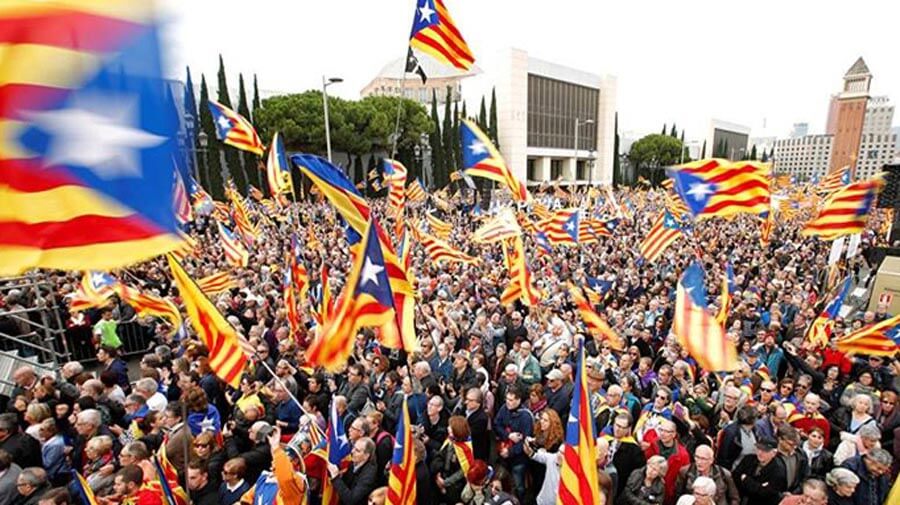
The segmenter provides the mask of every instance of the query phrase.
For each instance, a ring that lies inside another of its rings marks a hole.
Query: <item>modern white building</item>
[[[750,136],[750,127],[716,119],[711,119],[705,140],[707,144],[706,151],[707,157],[711,157],[726,158],[732,160],[739,160],[743,158],[745,154],[749,155],[750,146],[748,144]]]
[[[833,135],[821,134],[817,135],[808,135],[796,138],[779,139],[774,142],[774,172],[781,174],[789,174],[795,176],[801,181],[819,180],[826,174],[831,158]]]
[[[616,104],[616,78],[531,57],[525,50],[510,48],[480,57],[484,73],[467,80],[463,95],[469,105],[478,104],[483,96],[490,96],[492,88],[496,88],[499,145],[501,152],[515,176],[531,185],[559,179],[568,184],[611,183],[614,155],[614,127]]]

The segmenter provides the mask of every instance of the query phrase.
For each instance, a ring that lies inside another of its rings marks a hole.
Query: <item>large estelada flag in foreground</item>
[[[413,445],[412,428],[410,421],[407,400],[403,399],[401,415],[398,423],[389,474],[388,490],[386,503],[390,505],[416,505],[416,459]]]
[[[571,412],[567,420],[565,437],[562,452],[563,457],[560,469],[557,500],[557,505],[582,504],[602,504],[599,488],[596,457],[594,415],[592,411],[586,374],[583,341],[578,342],[578,360]]]
[[[254,153],[258,156],[262,156],[264,152],[264,147],[256,131],[247,119],[226,106],[210,99],[208,104],[216,130],[217,139],[238,149]]]
[[[162,74],[153,3],[112,0],[104,2],[43,2],[6,0],[0,10],[0,182],[0,275],[16,274],[33,267],[110,270],[170,251],[180,242],[173,206],[174,158],[179,155],[175,139],[179,117]]]
[[[696,218],[725,217],[741,213],[747,213],[759,215],[770,209],[771,189],[770,169],[768,164],[751,161],[730,162],[726,160],[708,159],[681,165],[669,170],[669,174],[674,181],[674,188]]]
[[[530,201],[531,197],[524,184],[516,178],[506,164],[499,152],[487,136],[471,120],[463,119],[460,124],[460,131],[463,154],[463,169],[465,175],[486,178],[504,185],[511,191],[514,201],[523,203]]]
[[[325,321],[325,326],[308,349],[307,356],[310,364],[323,366],[329,370],[334,370],[345,364],[353,349],[357,330],[363,327],[376,327],[383,333],[399,333],[390,282],[386,269],[385,258],[375,229],[370,221],[364,232],[359,251],[347,276],[347,280],[341,296],[342,301],[334,317],[329,321]]]
[[[836,344],[839,351],[849,354],[875,355],[893,357],[900,351],[900,314],[875,324],[853,332],[841,338],[837,339]]]
[[[879,174],[871,179],[853,183],[835,191],[828,196],[817,216],[805,225],[801,234],[816,236],[823,240],[833,240],[841,236],[859,233],[864,230],[875,201],[884,183],[883,177]]]
[[[226,383],[236,388],[239,386],[241,376],[246,366],[248,359],[241,346],[236,332],[196,283],[170,254],[167,257],[174,281],[182,298],[186,311],[199,338],[209,350],[209,363],[215,374]]]
[[[418,0],[413,20],[410,36],[408,56],[406,64],[406,72],[418,72],[424,84],[426,77],[413,50],[424,52],[442,64],[454,67],[461,70],[467,70],[471,68],[475,60],[474,56],[460,33],[442,0]]]
[[[731,371],[736,369],[739,363],[735,344],[728,340],[722,327],[715,318],[707,309],[707,295],[704,283],[704,273],[699,264],[694,262],[685,271],[677,286],[675,312],[673,320],[673,330],[680,343],[697,361],[699,367],[709,371]]]
[[[270,148],[266,166],[267,180],[271,195],[277,199],[277,196],[286,193],[290,193],[293,198],[294,190],[293,183],[290,172],[290,166],[285,151],[283,142],[279,133],[277,131],[273,137]]]

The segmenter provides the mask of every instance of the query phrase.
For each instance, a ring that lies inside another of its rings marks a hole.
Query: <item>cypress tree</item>
[[[486,105],[484,96],[482,96],[477,124],[482,131],[487,131],[487,118]]]
[[[682,129],[681,133],[680,138],[682,153],[684,153],[685,148],[686,150],[684,135],[684,129]],[[684,158],[689,158],[689,153],[684,155]]]
[[[442,147],[442,143],[441,126],[437,110],[437,105],[436,90],[433,89],[431,117],[433,124],[433,131],[429,135],[430,144],[432,153],[432,161],[430,182],[437,187],[438,174],[442,173],[444,168],[445,162]]]
[[[757,152],[757,148],[755,144],[753,144],[750,153],[750,160],[756,161],[758,156]]]
[[[458,102],[454,102],[452,124],[451,142],[453,158],[453,164],[448,172],[448,183],[449,181],[449,173],[460,168],[462,161],[460,130],[459,107]]]
[[[253,88],[252,111],[252,116],[251,121],[255,123],[256,119],[256,115],[261,107],[261,103],[259,95],[257,76],[258,75],[254,74],[253,79]]]
[[[241,172],[240,158],[236,149],[228,147],[220,141],[215,140],[217,137],[212,137],[210,141],[218,144],[218,148],[225,152],[226,172],[234,181],[238,188],[242,191],[246,191],[246,183]],[[219,58],[218,80],[217,101],[221,104],[233,109],[228,90],[223,58],[220,53]]]
[[[615,113],[614,130],[614,148],[613,171],[613,185],[616,186],[623,184],[622,175],[620,172],[620,162],[619,158],[620,140],[618,129],[618,112]]]
[[[673,123],[670,133],[670,136],[674,138],[678,138],[676,125],[677,124]]]
[[[258,189],[262,186],[262,182],[259,176],[261,175],[257,162],[258,157],[252,153],[245,151],[239,151],[243,169],[243,174],[246,178],[246,183],[256,185]],[[247,97],[243,76],[239,73],[239,88],[238,113],[252,122]]]
[[[196,107],[197,101],[194,92],[190,68],[186,67],[185,97],[184,102],[186,115],[191,118],[195,123],[193,126],[193,138],[187,140],[185,146],[186,150],[190,144],[194,151],[186,153],[195,165],[194,169],[198,183],[204,186],[206,178],[205,169],[200,160],[200,155],[198,151],[199,145],[199,134],[200,130],[199,117]],[[188,110],[190,106],[191,110]]]
[[[446,97],[442,131],[442,140],[444,163],[443,167],[444,169],[435,180],[437,187],[442,187],[447,184],[449,177],[449,172],[455,168],[454,163],[454,144],[451,108],[451,99],[452,101],[451,87],[446,87]]]
[[[360,181],[365,181],[365,174],[363,171],[363,165],[362,161],[361,156],[355,156],[353,167],[353,171],[354,175],[353,177],[354,183],[358,183]]]
[[[488,127],[489,131],[489,136],[497,149],[499,149],[497,116],[496,91],[495,86],[492,90],[492,95],[489,116],[489,123]]]
[[[707,158],[706,157],[706,140],[704,139],[702,146],[700,158],[703,159]]]
[[[461,118],[465,119],[469,119],[466,109],[466,103],[464,100],[462,103]]]
[[[222,167],[219,152],[219,144],[216,140],[216,132],[209,106],[209,95],[205,75],[201,75],[201,86],[199,107],[200,129],[206,136],[207,144],[205,150],[201,144],[198,136],[198,162],[205,167],[206,180],[201,183],[213,198],[221,200],[224,194],[222,180]]]
[[[664,122],[661,132],[661,135],[666,135],[667,130],[667,126]]]

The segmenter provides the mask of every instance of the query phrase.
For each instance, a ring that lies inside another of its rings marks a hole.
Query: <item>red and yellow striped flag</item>
[[[264,146],[254,128],[247,119],[231,109],[215,101],[209,100],[209,107],[216,130],[217,139],[238,149],[250,152],[260,156],[264,155]]]
[[[237,280],[233,278],[229,272],[221,272],[202,278],[196,282],[206,296],[211,297],[228,290],[238,287]]]
[[[425,0],[418,2],[414,15],[409,47],[426,53],[442,64],[449,65],[461,70],[469,70],[474,62],[474,56],[459,31],[442,0]]]
[[[158,317],[167,319],[172,326],[172,333],[176,332],[180,327],[182,323],[182,317],[180,312],[174,303],[170,300],[161,298],[151,294],[144,293],[134,288],[120,284],[117,292],[124,303],[132,306],[139,317]]]
[[[418,240],[425,250],[431,260],[436,263],[441,261],[458,262],[470,264],[478,263],[479,259],[462,252],[443,240],[424,232],[418,231]]]
[[[429,225],[431,232],[436,236],[444,240],[448,239],[453,228],[451,224],[441,220],[430,213],[426,213],[426,220]]]
[[[509,272],[509,284],[501,295],[501,303],[508,306],[518,299],[527,306],[535,306],[540,302],[542,295],[540,291],[532,285],[532,278],[525,259],[524,245],[521,235],[501,242],[503,249],[505,261]]]
[[[623,341],[618,335],[594,310],[588,301],[582,294],[580,289],[570,283],[569,288],[570,294],[589,333],[595,335],[602,335],[610,344],[610,348],[620,351],[624,350]]]
[[[384,180],[388,186],[388,215],[396,218],[401,215],[404,208],[406,195],[405,186],[408,172],[405,166],[398,161],[390,159],[384,159],[383,166]]]
[[[707,310],[706,291],[704,284],[704,274],[699,264],[695,262],[686,269],[677,286],[675,312],[673,320],[673,331],[681,344],[697,362],[699,367],[711,371],[731,371],[737,369],[739,362],[735,344],[728,340],[722,327]]]
[[[900,351],[900,314],[875,324],[853,332],[836,340],[836,344],[839,351],[850,354],[876,355],[880,356],[893,357]]]
[[[648,263],[652,263],[661,255],[663,251],[683,234],[680,224],[667,212],[663,212],[657,219],[648,234],[639,246],[641,257],[645,259]]]
[[[726,217],[740,213],[761,214],[770,209],[771,189],[770,168],[768,164],[750,161],[730,162],[724,160],[708,159],[681,165],[669,172],[675,183],[675,189],[695,217],[702,219],[715,216]]]
[[[585,366],[585,356],[582,341],[578,341],[578,360],[571,412],[567,420],[565,437],[562,449],[562,463],[560,468],[557,501],[557,505],[587,504],[603,504],[599,488],[596,449],[596,435]]]
[[[240,378],[249,360],[241,348],[235,329],[229,324],[218,310],[202,292],[195,282],[172,256],[167,256],[174,281],[181,295],[186,311],[197,334],[209,350],[210,366],[218,377],[236,389],[240,383]]]
[[[841,236],[859,233],[864,230],[875,201],[884,184],[883,176],[879,174],[871,179],[854,183],[837,190],[830,194],[816,217],[807,224],[800,233],[807,236],[816,236],[823,240],[833,240]]]
[[[406,188],[406,195],[407,199],[411,202],[424,202],[427,198],[427,193],[424,188],[419,179],[414,179],[412,183]]]
[[[476,230],[472,236],[472,241],[481,244],[488,244],[515,237],[521,235],[522,231],[511,208],[504,208],[497,216],[493,218]]]
[[[416,485],[416,461],[412,433],[407,402],[406,398],[403,399],[401,416],[398,423],[389,474],[388,490],[386,504],[391,505],[415,505],[417,492]]]

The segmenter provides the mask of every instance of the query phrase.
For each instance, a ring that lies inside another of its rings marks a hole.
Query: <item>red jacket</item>
[[[850,373],[853,365],[851,360],[847,357],[845,353],[826,347],[823,352],[823,363],[820,368],[824,370],[832,365],[837,365],[841,373],[846,376]]]
[[[674,453],[667,459],[668,467],[664,480],[665,484],[665,497],[664,504],[669,505],[675,503],[676,482],[680,469],[691,464],[690,456],[685,447],[676,440],[676,448]],[[649,447],[645,451],[645,456],[648,460],[652,456],[660,454],[660,447],[661,443],[658,439],[651,442]]]

